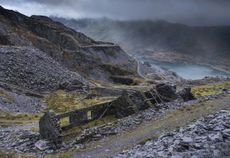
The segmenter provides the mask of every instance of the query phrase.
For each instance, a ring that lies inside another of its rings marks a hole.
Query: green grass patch
[[[117,97],[96,97],[88,99],[84,99],[85,95],[86,94],[82,94],[76,93],[66,92],[62,90],[58,90],[58,91],[51,93],[45,98],[45,103],[47,103],[48,107],[48,109],[51,109],[55,111],[56,112],[61,113],[74,110],[90,107],[95,105],[104,103],[109,102],[115,99]]]
[[[69,117],[64,117],[66,118],[61,118],[60,121],[60,125],[63,126],[69,125],[70,123]]]
[[[28,121],[39,120],[41,116],[41,114],[37,114],[25,113],[13,113],[7,112],[0,110],[0,121],[3,120],[8,120],[23,121]]]
[[[222,82],[213,84],[209,84],[200,86],[196,86],[192,88],[192,93],[197,97],[206,96],[214,94],[218,94],[222,92],[224,88],[225,89],[229,89],[230,87],[230,81],[225,81],[227,82]]]

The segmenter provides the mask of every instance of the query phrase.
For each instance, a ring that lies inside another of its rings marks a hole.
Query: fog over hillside
[[[76,30],[84,33],[94,39],[116,43],[119,45],[129,53],[137,58],[151,58],[154,60],[158,60],[166,62],[206,65],[229,72],[230,48],[229,44],[230,40],[230,26],[192,26],[176,23],[172,23],[161,20],[156,21],[148,20],[130,20],[124,21],[114,20],[106,18],[92,19],[87,18],[78,20],[53,17],[54,20],[59,21]],[[202,70],[209,71],[208,69],[194,65],[196,67],[191,67],[192,72]],[[210,75],[213,74],[202,71],[201,73]],[[173,71],[178,72],[174,68]],[[184,76],[191,75],[192,74],[187,74]]]
[[[96,39],[108,41],[117,43],[126,47],[131,47],[137,49],[149,49],[167,51],[175,51],[183,53],[190,53],[199,55],[204,54],[210,55],[219,52],[215,56],[229,57],[230,55],[228,52],[230,48],[229,44],[230,38],[230,26],[202,27],[191,27],[186,25],[175,23],[171,23],[164,21],[160,20],[156,21],[145,20],[125,21],[117,21],[105,18],[99,19],[88,19],[72,20],[57,18],[53,19],[60,21],[73,28],[79,31],[81,31]]]
[[[230,25],[230,1],[226,0],[159,0],[9,0],[0,0],[1,5],[9,9],[17,10],[27,15],[31,15],[36,14],[50,16],[56,16],[68,18],[96,18],[107,17],[112,19],[129,20],[139,20],[141,19],[158,20],[160,19],[172,22],[176,22],[191,25],[195,25],[199,26],[204,25]]]

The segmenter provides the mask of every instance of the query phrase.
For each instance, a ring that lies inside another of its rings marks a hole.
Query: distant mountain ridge
[[[150,21],[146,20],[140,21],[117,21],[104,18],[105,19],[78,19],[80,20],[57,18],[53,18],[76,30],[78,30],[97,40],[105,40],[117,43],[130,53],[133,54],[141,52],[148,50],[155,52],[171,52],[185,54],[195,56],[203,57],[211,59],[230,59],[230,26],[224,26],[196,27],[188,26],[181,24],[171,23],[164,21]]]

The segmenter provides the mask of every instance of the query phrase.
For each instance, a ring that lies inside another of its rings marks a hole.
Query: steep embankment
[[[77,89],[82,86],[89,84],[86,80],[77,73],[70,71],[66,68],[44,53],[32,47],[24,47],[6,46],[2,46],[0,49],[1,58],[0,59],[0,81],[4,83],[12,84],[25,89],[29,89],[35,91],[46,91],[58,89],[67,89],[72,90]]]
[[[188,26],[180,24],[170,23],[163,21],[115,21],[108,19],[90,19],[72,20],[53,18],[62,22],[68,26],[75,29],[83,32],[89,36],[99,40],[105,40],[117,43],[130,53],[144,56],[148,56],[155,55],[153,59],[158,59],[158,54],[154,54],[159,52],[167,53],[164,57],[164,59],[172,59],[172,60],[176,57],[175,61],[179,60],[189,62],[193,62],[201,64],[217,65],[217,67],[221,67],[223,69],[229,70],[229,64],[230,56],[229,52],[230,48],[229,44],[230,40],[230,26],[202,27],[196,27]]]
[[[51,57],[63,66],[70,70],[78,73],[88,79],[95,79],[102,80],[107,82],[112,81],[111,77],[123,75],[124,76],[138,76],[136,70],[137,63],[129,56],[117,45],[110,43],[99,42],[92,39],[79,32],[77,32],[67,27],[60,23],[53,21],[46,17],[40,16],[36,16],[28,17],[21,14],[20,13],[5,9],[1,7],[0,10],[0,45],[5,45],[21,47],[22,46],[28,46],[39,49]],[[28,62],[29,63],[33,62],[30,59]]]

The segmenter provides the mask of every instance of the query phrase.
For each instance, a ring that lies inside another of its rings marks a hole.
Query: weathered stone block
[[[161,84],[156,85],[156,90],[158,97],[160,97],[161,100],[167,102],[172,101],[176,99],[177,99],[176,89],[176,85],[171,85],[163,83]]]
[[[58,121],[59,121],[56,117],[54,113],[52,112],[46,112],[42,118],[40,119],[39,123],[39,127],[41,138],[44,139],[48,140],[53,143],[54,147],[59,147],[59,146],[62,142],[62,138],[60,125]]]
[[[180,96],[184,101],[187,101],[195,99],[194,95],[191,93],[191,88],[189,87],[187,87],[177,93],[179,97]]]
[[[146,97],[145,99],[144,93],[140,92],[136,91],[138,92],[130,93],[130,94],[125,91],[124,91],[120,97],[111,103],[111,106],[114,111],[115,115],[119,118],[121,117],[125,117],[138,112],[142,110],[146,109],[151,106],[150,105],[147,101],[146,103]]]

